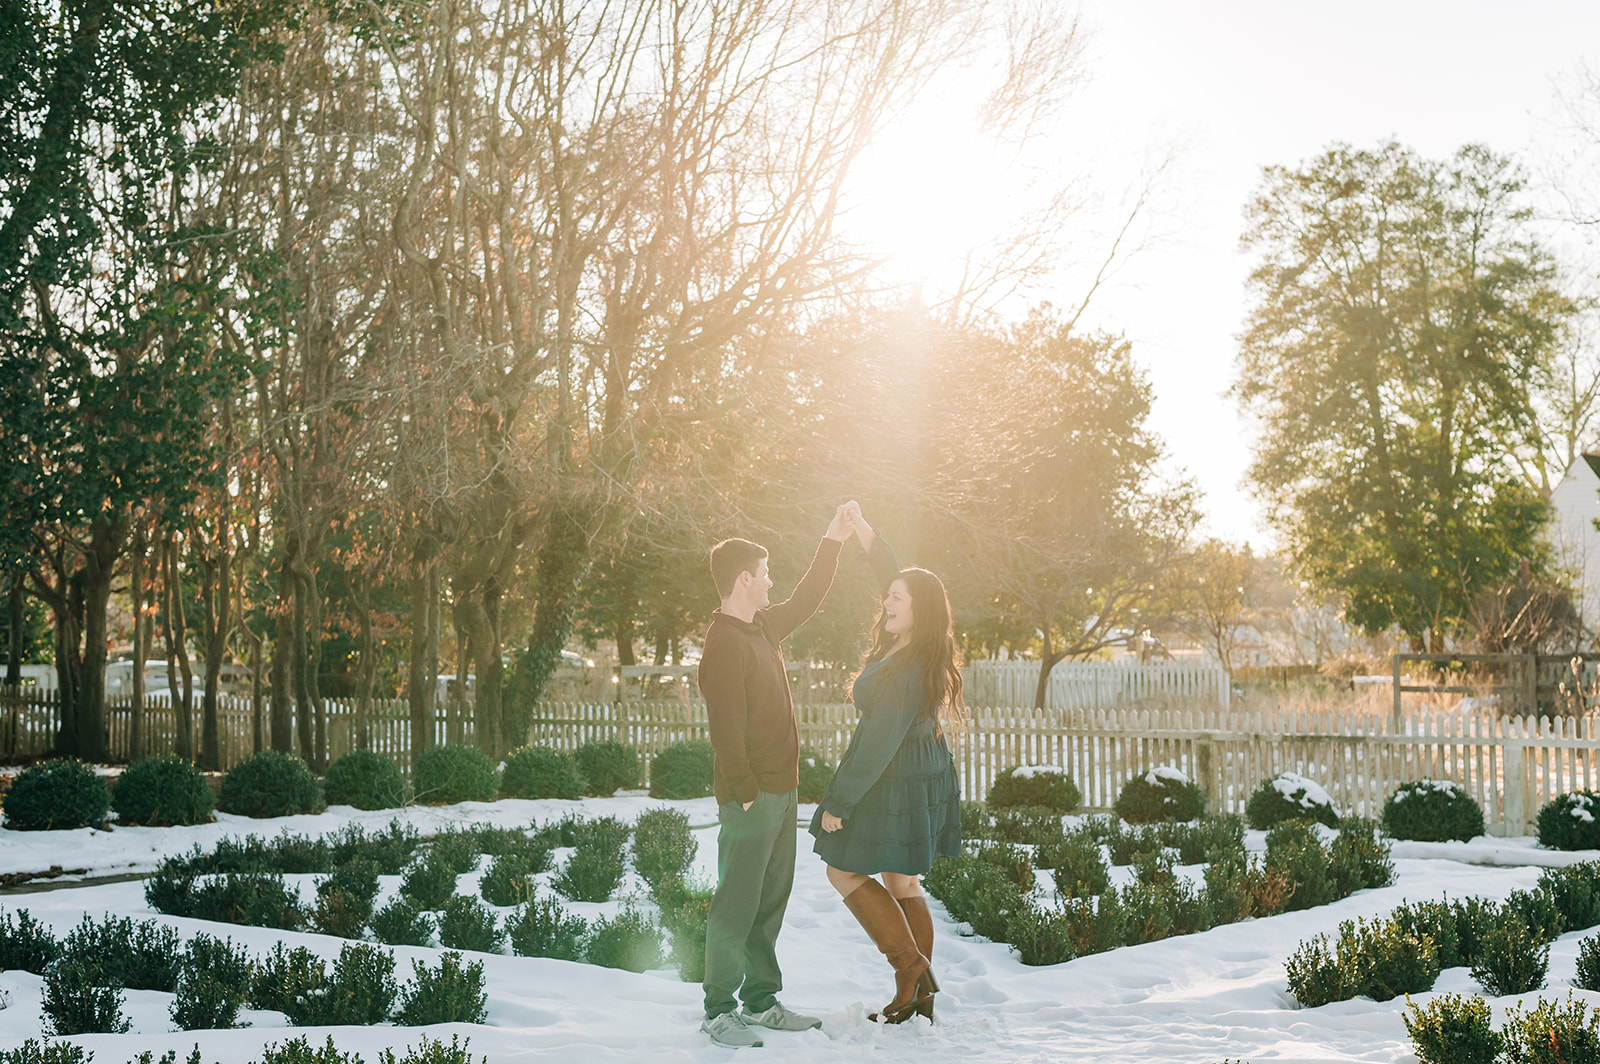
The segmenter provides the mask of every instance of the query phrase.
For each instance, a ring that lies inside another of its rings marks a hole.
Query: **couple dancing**
[[[697,678],[709,717],[719,821],[718,884],[707,918],[703,1029],[718,1045],[761,1046],[756,1028],[796,1031],[822,1026],[818,1018],[793,1013],[776,999],[783,982],[775,950],[794,876],[799,745],[794,710],[779,644],[816,612],[831,585],[843,544],[853,533],[862,546],[884,596],[866,662],[851,689],[862,718],[809,827],[830,882],[894,970],[895,996],[872,1018],[898,1024],[919,1013],[931,1020],[937,984],[931,969],[933,922],[918,878],[936,858],[960,851],[959,785],[940,719],[959,720],[964,711],[948,598],[938,577],[920,568],[900,569],[892,552],[851,502],[839,507],[804,576],[786,601],[770,605],[767,550],[745,539],[728,539],[711,549],[710,567],[721,601],[706,636]]]

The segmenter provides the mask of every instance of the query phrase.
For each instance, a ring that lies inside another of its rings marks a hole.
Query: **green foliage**
[[[391,1012],[397,991],[394,975],[394,959],[387,951],[362,943],[346,943],[329,974],[325,962],[303,947],[288,949],[281,941],[256,969],[249,992],[253,1007],[283,1012],[296,1026],[347,1025],[370,1025],[384,1022]]]
[[[372,916],[374,901],[379,888],[379,867],[375,860],[356,858],[336,868],[328,877],[319,881],[316,888],[318,899],[311,915],[312,926],[318,932],[345,938],[358,938]]]
[[[552,882],[552,886],[568,900],[595,902],[607,901],[621,883],[625,869],[623,850],[628,838],[628,827],[614,818],[574,822],[571,833],[576,849]]]
[[[595,921],[590,931],[585,955],[588,962],[599,966],[641,972],[659,968],[663,962],[659,929],[653,922],[630,906],[613,919],[602,918]]]
[[[1600,849],[1600,792],[1583,790],[1571,792],[1557,797],[1541,807],[1536,821],[1539,844],[1551,849],[1568,850]]]
[[[575,756],[541,746],[529,745],[520,748],[508,756],[500,784],[500,795],[508,797],[538,799],[548,798],[577,799],[588,791],[588,784]]]
[[[1466,791],[1451,781],[1439,780],[1419,780],[1402,784],[1387,798],[1381,815],[1384,832],[1394,838],[1422,841],[1470,840],[1484,833],[1485,825],[1481,807]]]
[[[182,962],[179,937],[175,929],[155,920],[135,922],[131,919],[107,916],[99,923],[86,914],[61,944],[60,961],[76,964],[92,975],[97,983],[129,989],[172,992],[176,987]]]
[[[1109,873],[1098,841],[1089,833],[1080,831],[1065,835],[1062,842],[1054,848],[1050,856],[1053,877],[1057,890],[1065,897],[1099,896],[1109,888]]]
[[[400,889],[401,894],[422,910],[441,910],[455,891],[457,873],[431,853],[405,872]]]
[[[444,744],[428,748],[417,756],[413,772],[416,801],[429,804],[451,804],[466,801],[488,802],[494,800],[500,785],[495,765],[483,751],[475,746],[460,744]]]
[[[684,799],[708,796],[713,792],[713,751],[709,740],[689,739],[670,744],[653,758],[650,767],[650,796],[659,799]]]
[[[1250,827],[1257,830],[1268,830],[1285,820],[1298,818],[1311,819],[1331,827],[1337,826],[1339,815],[1325,794],[1309,780],[1294,773],[1286,772],[1261,782],[1252,794],[1247,804],[1245,818]]]
[[[1543,987],[1548,967],[1549,942],[1513,913],[1502,910],[1498,918],[1483,932],[1471,962],[1471,975],[1490,995],[1497,996],[1526,993]]]
[[[41,1042],[30,1037],[14,1049],[0,1050],[0,1064],[90,1064],[92,1056],[82,1047],[70,1042],[48,1040]]]
[[[314,1048],[304,1036],[278,1044],[269,1044],[264,1047],[260,1064],[365,1064],[359,1054],[352,1052],[347,1054],[338,1051],[330,1034],[322,1048]]]
[[[463,966],[461,954],[446,951],[436,969],[428,969],[419,961],[413,960],[414,981],[405,988],[395,1019],[401,1026],[423,1026],[441,1023],[483,1023],[486,1015],[486,997],[483,978],[483,964],[474,961]]]
[[[1576,965],[1576,977],[1573,984],[1580,988],[1591,991],[1600,991],[1600,934],[1580,941]]]
[[[279,1012],[291,1016],[300,1008],[299,998],[326,982],[321,959],[304,947],[289,948],[281,941],[274,946],[274,950],[259,962],[252,974],[248,1000],[252,1008]]]
[[[1532,1011],[1526,1012],[1514,1004],[1508,1011],[1504,1032],[1509,1056],[1518,1064],[1600,1064],[1600,1013],[1590,1009],[1585,1001],[1575,999],[1569,994],[1565,1003],[1540,1001]]]
[[[358,859],[370,860],[377,864],[380,875],[399,875],[411,857],[421,845],[421,839],[416,827],[391,820],[385,828],[367,835],[359,824],[351,824],[325,838],[329,851],[330,867],[336,867]]]
[[[433,919],[406,896],[402,894],[374,913],[370,920],[370,925],[374,935],[379,941],[389,945],[423,946],[428,944],[434,930]]]
[[[346,805],[365,810],[400,808],[410,800],[411,790],[400,768],[393,759],[369,750],[350,751],[328,765],[323,782],[324,798],[329,805]]]
[[[191,825],[210,821],[215,799],[211,788],[197,767],[185,759],[174,755],[158,755],[129,765],[117,778],[111,787],[111,808],[116,812],[119,823],[149,826]]]
[[[101,824],[110,808],[110,797],[105,783],[88,764],[73,758],[58,758],[40,762],[26,768],[14,778],[9,790],[1,797],[6,827],[16,830],[51,830],[72,829]]]
[[[1036,847],[1035,862],[1038,867],[1050,867],[1051,857],[1047,854],[1064,839],[1064,832],[1061,815],[1046,807],[1018,806],[999,810],[994,820],[994,834],[1000,841],[1026,843]]]
[[[1340,832],[1329,847],[1329,877],[1334,897],[1341,898],[1361,889],[1374,889],[1391,885],[1395,877],[1390,844],[1377,838],[1375,826],[1370,820],[1351,816],[1338,821]]]
[[[500,952],[505,938],[493,912],[475,898],[456,894],[448,900],[439,919],[438,930],[441,943],[445,948],[481,952]]]
[[[451,1043],[447,1046],[440,1040],[431,1040],[424,1035],[417,1047],[409,1048],[405,1056],[397,1059],[392,1050],[385,1049],[380,1056],[380,1064],[474,1064],[468,1050],[470,1040],[461,1040],[458,1035],[452,1035]],[[479,1064],[488,1064],[485,1056]]]
[[[506,853],[494,858],[489,869],[480,879],[479,887],[481,896],[493,906],[509,906],[526,903],[534,894],[532,861],[525,853]]]
[[[1077,786],[1063,769],[1052,766],[1015,766],[1002,771],[992,783],[986,797],[986,807],[993,812],[1016,807],[1043,807],[1064,816],[1077,810],[1082,797]]]
[[[39,975],[60,955],[61,947],[50,928],[36,921],[25,908],[18,912],[14,920],[9,912],[0,909],[0,970],[23,970]]]
[[[183,955],[182,965],[170,1014],[174,1022],[183,1030],[228,1029],[236,1026],[239,1009],[249,997],[252,972],[251,959],[242,947],[237,947],[229,940],[222,940],[200,933],[189,941]]]
[[[307,915],[297,893],[287,888],[280,874],[236,874],[216,876],[207,882],[194,884],[190,890],[186,915],[199,919],[252,926],[271,927],[287,930],[300,930],[306,925]]]
[[[1509,893],[1499,909],[1502,917],[1514,918],[1528,927],[1535,937],[1547,943],[1555,940],[1567,929],[1561,912],[1551,894],[1545,890],[1537,887],[1532,890],[1514,890]]]
[[[428,860],[447,868],[452,874],[459,875],[470,873],[476,869],[484,852],[483,839],[478,830],[468,829],[464,830],[446,830],[429,839]]]
[[[1546,869],[1541,875],[1535,890],[1548,896],[1555,909],[1560,913],[1562,933],[1587,929],[1600,924],[1600,862],[1586,862],[1558,869]]]
[[[994,837],[994,821],[982,802],[963,800],[960,804],[960,813],[962,836],[964,840],[970,841],[990,839]]]
[[[1073,959],[1077,955],[1067,917],[1059,911],[1041,909],[1025,898],[1011,914],[1007,924],[1006,939],[1017,951],[1024,966],[1041,966],[1057,964]]]
[[[1495,1064],[1503,1048],[1504,1038],[1493,1028],[1491,1010],[1483,998],[1444,993],[1423,1006],[1408,1001],[1404,1019],[1419,1064]]]
[[[42,1006],[48,1032],[60,1035],[95,1033],[119,1033],[129,1030],[129,1021],[122,1015],[123,995],[120,987],[105,984],[95,969],[80,961],[61,959],[51,965],[44,976]]]
[[[1158,768],[1131,778],[1123,787],[1114,804],[1115,813],[1127,823],[1140,824],[1161,821],[1192,821],[1204,813],[1205,801],[1203,791],[1174,769]]]
[[[508,919],[506,927],[515,954],[520,956],[578,960],[583,956],[587,925],[582,918],[568,915],[553,898],[536,898],[521,907]]]
[[[1465,623],[1474,602],[1530,558],[1537,569],[1548,552],[1541,541],[1547,507],[1539,492],[1501,459],[1506,440],[1535,420],[1529,383],[1546,370],[1574,306],[1556,290],[1554,265],[1535,233],[1522,178],[1510,159],[1467,145],[1447,160],[1427,159],[1392,141],[1366,151],[1338,145],[1298,168],[1269,167],[1250,207],[1244,245],[1259,256],[1249,282],[1256,299],[1241,342],[1234,396],[1263,426],[1249,477],[1262,496],[1275,500],[1271,517],[1295,569],[1318,591],[1340,596],[1347,622],[1371,634],[1397,627],[1413,640]]]
[[[691,833],[687,815],[676,809],[662,808],[645,811],[637,820],[633,833],[632,856],[634,871],[654,889],[665,880],[684,876],[692,864],[699,845]]]
[[[1096,898],[1068,899],[1061,904],[1067,932],[1077,956],[1086,956],[1120,947],[1127,943],[1128,914],[1123,907],[1116,890],[1110,890]]]
[[[1495,903],[1473,896],[1466,899],[1450,902],[1450,907],[1454,915],[1459,957],[1462,964],[1471,965],[1481,950],[1485,934],[1495,925],[1499,918],[1498,907]]]
[[[320,783],[307,765],[298,757],[275,750],[265,750],[242,760],[223,776],[217,808],[228,813],[253,817],[276,817],[320,812],[324,808]]]
[[[1284,906],[1287,911],[1301,910],[1325,904],[1335,899],[1335,885],[1331,877],[1329,856],[1317,836],[1315,829],[1307,821],[1292,820],[1281,823],[1268,833],[1265,865],[1267,872],[1280,874],[1292,887]]]
[[[1451,905],[1444,901],[1428,901],[1417,903],[1403,904],[1392,911],[1391,916],[1402,933],[1418,937],[1426,936],[1434,942],[1438,963],[1441,970],[1466,964],[1466,957],[1461,951],[1457,928],[1457,916]]]
[[[1004,859],[996,860],[984,854],[965,854],[955,857],[937,859],[924,881],[926,889],[943,903],[953,918],[971,925],[975,933],[996,941],[1004,941],[1009,917],[1022,903],[1024,890],[1020,887],[1015,865]]]
[[[800,803],[815,803],[820,802],[835,772],[835,767],[820,753],[810,747],[802,747],[799,753],[799,776],[797,798]]]
[[[1364,995],[1382,1002],[1403,994],[1419,993],[1431,989],[1440,972],[1436,945],[1426,934],[1418,935],[1392,917],[1381,921],[1345,921],[1340,924],[1337,942],[1330,952],[1327,936],[1321,935],[1303,944],[1286,962],[1290,991],[1303,1006],[1311,1007]]]
[[[714,888],[687,885],[680,880],[667,880],[653,893],[661,912],[662,923],[670,938],[672,958],[684,982],[701,983],[704,978],[706,923]]]
[[[641,769],[638,753],[633,747],[611,740],[587,742],[580,746],[575,755],[579,773],[586,783],[586,792],[593,795],[609,796],[620,790],[640,787]],[[804,754],[802,750],[802,774],[804,770]]]

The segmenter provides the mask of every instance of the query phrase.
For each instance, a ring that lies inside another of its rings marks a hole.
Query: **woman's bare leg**
[[[847,897],[870,878],[867,876],[838,869],[830,865],[826,867],[826,874],[830,883],[841,897]]]
[[[920,883],[920,876],[885,872],[880,874],[884,885],[891,895],[897,899],[922,897],[924,893]]]

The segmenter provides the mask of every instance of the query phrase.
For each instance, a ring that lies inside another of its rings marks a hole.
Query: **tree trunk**
[[[354,749],[365,751],[369,748],[368,720],[375,684],[376,665],[375,656],[375,637],[371,618],[369,578],[364,571],[356,575],[358,591],[357,612],[358,616],[360,664],[358,673],[355,718]]]
[[[295,658],[295,628],[293,580],[286,555],[279,572],[278,598],[271,667],[271,745],[274,750],[285,753],[293,753],[293,729],[291,719],[291,679]]]
[[[186,622],[178,560],[176,537],[169,536],[166,545],[167,622],[169,669],[169,690],[176,722],[175,748],[178,755],[189,761],[195,759],[192,729],[192,706],[193,674],[186,646]],[[172,672],[174,662],[178,673]],[[181,691],[177,685],[181,677]]]
[[[579,583],[586,572],[589,560],[588,538],[583,524],[564,507],[558,507],[552,514],[545,544],[540,552],[537,570],[537,602],[526,667],[527,699],[536,703],[561,660],[561,654],[571,633]]]
[[[216,560],[202,559],[202,601],[206,672],[202,704],[202,726],[200,766],[205,771],[221,771],[219,724],[220,685],[231,619],[231,571],[227,521],[224,515],[219,520],[217,533],[220,555]]]
[[[314,762],[315,752],[313,730],[313,714],[307,682],[308,656],[307,652],[308,604],[300,576],[297,572],[291,576],[294,584],[293,597],[293,617],[291,643],[291,673],[294,689],[296,738],[300,757],[309,764]]]
[[[434,699],[437,670],[437,620],[438,598],[434,591],[435,570],[431,562],[412,581],[412,597],[410,621],[411,640],[407,692],[410,721],[410,747],[412,768],[421,753],[433,745],[434,723]]]
[[[142,528],[134,535],[130,559],[131,574],[133,667],[128,760],[131,765],[146,758],[145,717],[145,682],[144,667],[148,626],[144,610],[144,571],[147,549],[145,533]]]
[[[20,566],[12,571],[8,591],[9,644],[5,686],[14,688],[20,685],[24,638],[24,626],[26,622],[26,599],[23,572]]]
[[[1054,651],[1049,627],[1047,623],[1042,629],[1043,637],[1039,675],[1036,686],[1034,708],[1041,710],[1046,709],[1051,673],[1060,658]]]

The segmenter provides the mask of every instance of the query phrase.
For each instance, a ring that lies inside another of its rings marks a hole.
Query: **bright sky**
[[[1167,441],[1173,462],[1200,482],[1212,533],[1269,547],[1257,505],[1241,484],[1250,456],[1251,430],[1224,394],[1232,379],[1235,342],[1246,311],[1247,259],[1237,248],[1242,212],[1265,164],[1295,165],[1338,140],[1369,147],[1391,136],[1425,154],[1442,157],[1470,141],[1525,156],[1531,169],[1540,169],[1563,137],[1556,88],[1571,85],[1581,62],[1600,63],[1600,4],[1592,0],[1347,0],[1336,5],[1253,0],[1201,5],[1190,0],[1085,0],[1082,19],[1090,31],[1085,58],[1091,81],[1075,94],[1061,127],[1033,152],[1044,168],[1082,173],[1110,204],[1157,158],[1173,156],[1146,217],[1145,242],[1090,306],[1089,325],[1125,334],[1151,375],[1157,398],[1151,424]],[[915,115],[890,139],[870,175],[899,194],[871,196],[869,206],[884,240],[920,263],[995,223],[992,191],[1018,169],[1013,160],[967,161],[944,146],[959,123],[943,100]],[[1084,290],[1082,274],[1069,274],[1038,296],[1073,305]],[[1110,237],[1110,206],[1079,247],[1089,257]],[[916,173],[918,194],[906,194],[906,173]]]

